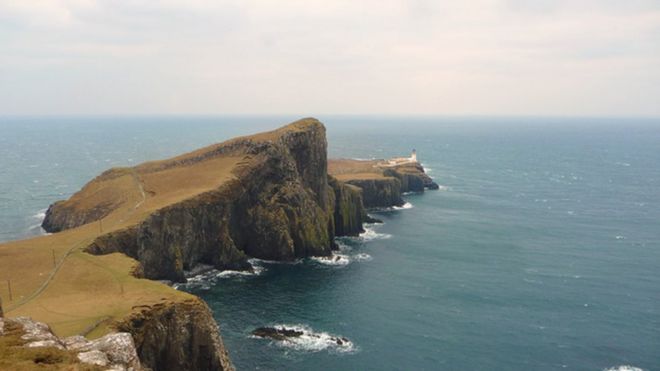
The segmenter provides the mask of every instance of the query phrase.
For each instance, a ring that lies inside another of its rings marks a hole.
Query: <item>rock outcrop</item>
[[[135,341],[138,355],[144,365],[154,370],[234,370],[221,339],[219,330],[206,304],[199,299],[187,301],[187,302],[140,308],[141,310],[117,325],[118,329],[132,334]]]
[[[395,206],[402,206],[404,202],[401,196],[402,192],[401,183],[399,179],[392,177],[383,177],[379,178],[351,179],[346,181],[346,183],[357,187],[362,190],[362,194],[364,206],[368,208],[381,208]]]
[[[335,235],[340,236],[357,236],[364,231],[363,224],[371,220],[365,212],[362,194],[362,190],[358,187],[349,184],[343,183],[333,177],[329,177],[329,183],[334,192],[335,205],[334,208],[334,215]]]
[[[341,182],[358,187],[362,192],[363,205],[367,208],[383,208],[403,205],[404,201],[401,197],[403,193],[412,192],[422,192],[426,189],[436,189],[440,187],[426,174],[422,165],[415,161],[401,161],[394,165],[384,160],[365,160],[338,159],[329,161],[329,173]]]
[[[78,363],[93,366],[98,366],[105,370],[119,370],[136,371],[143,370],[131,335],[127,333],[113,333],[91,341],[81,336],[77,336],[61,339],[54,335],[49,326],[26,317],[0,318],[0,336],[12,336],[13,340],[4,342],[6,347],[7,343],[12,349],[0,349],[1,352],[10,352],[15,362],[20,362],[24,365],[31,363],[37,368],[44,367],[48,365],[62,369],[80,369],[74,365]]]
[[[393,177],[399,179],[401,183],[401,192],[422,192],[426,189],[436,190],[440,187],[426,174],[422,165],[416,162],[412,163],[404,164],[391,168],[386,168],[383,172],[385,176]]]

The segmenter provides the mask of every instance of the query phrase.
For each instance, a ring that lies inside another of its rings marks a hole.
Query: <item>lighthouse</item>
[[[410,162],[417,162],[417,157],[416,150],[414,149],[412,149],[412,152],[410,158]]]

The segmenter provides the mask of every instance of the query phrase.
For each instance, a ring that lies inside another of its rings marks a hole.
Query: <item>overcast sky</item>
[[[210,1],[199,0],[163,1],[147,0],[0,0],[0,114],[310,114],[354,113],[369,114],[524,115],[627,115],[660,116],[660,0],[481,0],[473,1],[409,0],[262,0]]]

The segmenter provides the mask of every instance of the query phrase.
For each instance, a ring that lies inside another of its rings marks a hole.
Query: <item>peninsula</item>
[[[363,233],[362,224],[369,220],[367,208],[403,205],[401,194],[438,188],[414,157],[389,161],[328,160],[325,127],[316,119],[308,117],[273,131],[234,139],[166,160],[143,163],[135,167],[110,169],[88,183],[68,200],[50,205],[43,223],[44,229],[52,234],[31,239],[0,244],[0,279],[11,284],[0,288],[0,329],[0,368],[25,369],[40,362],[63,368],[80,363],[91,368],[116,365],[130,369],[177,370],[229,370],[233,368],[209,308],[197,297],[171,288],[165,282],[185,282],[187,272],[203,264],[218,269],[250,270],[249,258],[288,261],[313,256],[329,256],[336,247],[334,237]]]

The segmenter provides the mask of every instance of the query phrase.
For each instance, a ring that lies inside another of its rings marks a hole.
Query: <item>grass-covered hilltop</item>
[[[174,289],[161,281],[185,282],[186,273],[201,265],[222,269],[250,270],[249,258],[286,261],[313,256],[329,256],[335,248],[334,236],[359,234],[365,221],[370,220],[364,208],[402,205],[401,193],[435,187],[421,166],[414,161],[393,166],[376,161],[335,160],[328,165],[325,128],[317,119],[307,118],[269,132],[234,139],[166,160],[143,163],[135,167],[109,169],[88,183],[68,200],[56,202],[48,210],[42,227],[52,234],[31,239],[0,244],[0,318],[0,360],[0,369],[29,369],[38,364],[57,369],[92,369],[114,365],[135,369],[148,368],[155,370],[226,370],[232,367],[209,308],[197,297]]]

